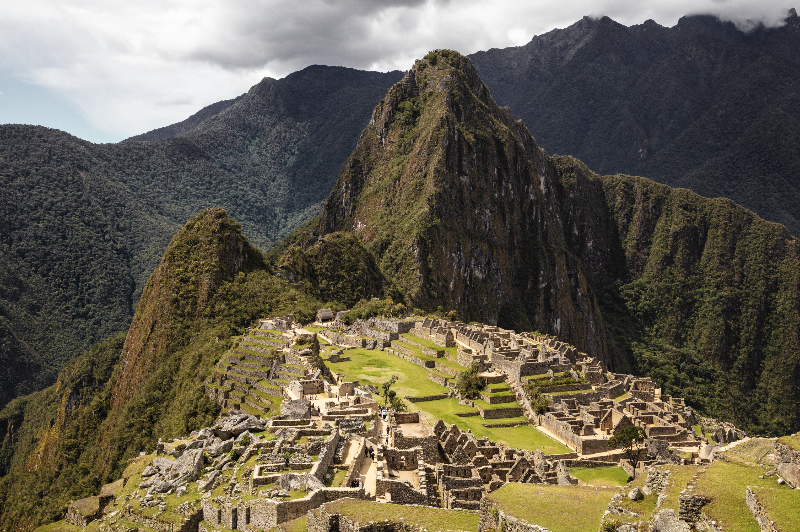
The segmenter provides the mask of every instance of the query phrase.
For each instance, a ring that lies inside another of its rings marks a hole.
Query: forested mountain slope
[[[768,29],[761,27],[746,33],[711,16],[685,16],[671,29],[651,21],[627,27],[606,18],[581,20],[569,27],[537,36],[524,46],[480,52],[469,56],[498,103],[508,106],[529,125],[538,143],[550,152],[575,156],[599,174],[623,173],[643,176],[674,187],[686,187],[706,197],[728,197],[770,220],[785,224],[793,234],[800,235],[800,46],[800,19],[792,9],[784,26]]]
[[[118,478],[130,459],[143,450],[152,450],[159,437],[167,439],[212,423],[220,406],[207,399],[201,382],[231,345],[231,338],[260,316],[291,312],[311,314],[323,304],[272,274],[261,253],[241,234],[241,226],[220,209],[209,209],[196,216],[175,234],[145,287],[127,334],[116,334],[68,363],[59,375],[57,383],[35,393],[15,399],[0,412],[0,530],[30,530],[43,522],[61,519],[68,503],[97,491],[102,484]]]
[[[420,60],[377,107],[320,215],[270,253],[276,256],[292,245],[303,247],[316,243],[319,236],[342,231],[358,235],[375,257],[385,277],[394,281],[410,305],[456,311],[460,319],[552,334],[605,361],[610,368],[655,375],[667,392],[686,397],[693,405],[752,430],[779,432],[800,427],[797,374],[800,370],[800,248],[784,226],[767,221],[727,199],[705,199],[685,189],[673,189],[644,178],[619,175],[600,177],[573,157],[551,156],[538,147],[523,123],[495,103],[469,60],[452,51],[437,51]]]
[[[255,243],[266,249],[317,213],[369,117],[370,111],[401,74],[365,72],[345,68],[313,66],[279,80],[266,78],[242,97],[210,106],[183,122],[139,137],[156,141],[128,141],[117,144],[95,145],[56,130],[32,126],[0,125],[0,367],[0,404],[53,382],[62,365],[96,342],[126,328],[143,287],[173,233],[188,219],[209,206],[223,206],[240,220]]]

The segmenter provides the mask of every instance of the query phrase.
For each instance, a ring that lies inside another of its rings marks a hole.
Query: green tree
[[[549,399],[541,393],[538,386],[531,380],[529,380],[524,383],[523,389],[529,397],[532,408],[539,415],[546,413],[551,403]]]
[[[472,366],[468,369],[458,374],[456,382],[456,389],[462,398],[475,399],[481,397],[481,392],[486,386],[486,379],[480,376],[481,366],[479,362],[473,362]]]
[[[637,426],[628,426],[617,431],[612,438],[608,440],[608,447],[622,447],[625,456],[630,462],[635,474],[636,466],[646,452],[646,448],[643,445],[646,439],[646,435],[643,429]]]

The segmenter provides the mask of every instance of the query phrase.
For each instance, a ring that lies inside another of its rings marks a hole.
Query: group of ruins
[[[570,468],[618,465],[634,477],[653,464],[704,464],[714,459],[715,450],[741,436],[732,428],[716,430],[712,442],[696,434],[697,414],[680,399],[665,394],[648,378],[609,372],[602,362],[551,336],[507,330],[492,326],[423,318],[357,320],[345,326],[343,313],[320,310],[313,328],[295,325],[291,316],[265,319],[253,325],[204,382],[206,394],[223,407],[217,424],[182,438],[158,443],[157,456],[141,473],[137,490],[126,496],[123,512],[128,520],[160,530],[143,509],[165,505],[164,496],[196,488],[203,496],[185,508],[183,521],[170,530],[264,530],[308,514],[308,529],[326,530],[324,525],[313,526],[310,511],[334,500],[347,498],[471,511],[478,511],[485,496],[509,482],[570,485],[579,483],[569,472]],[[558,454],[513,448],[419,412],[386,409],[378,387],[346,378],[331,369],[336,362],[348,360],[351,349],[381,350],[388,357],[399,357],[427,369],[428,378],[446,387],[447,393],[428,397],[405,397],[412,405],[448,397],[472,406],[489,427],[504,425],[490,420],[515,417],[515,424],[528,423],[569,450]],[[479,402],[457,396],[455,364],[466,369],[477,365],[481,376],[495,393]],[[648,438],[640,465],[627,461],[622,449],[609,446],[609,440],[623,427],[640,426]],[[544,412],[533,407],[524,382],[536,378],[549,405]],[[67,520],[77,524],[89,522],[94,516],[71,508]],[[417,354],[408,348],[410,336],[419,340]],[[270,401],[280,404],[280,413],[270,410]]]

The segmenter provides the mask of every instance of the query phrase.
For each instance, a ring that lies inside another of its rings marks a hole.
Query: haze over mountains
[[[0,380],[0,404],[53,381],[58,369],[92,343],[128,326],[135,303],[169,238],[189,218],[207,206],[220,206],[241,222],[248,237],[264,251],[317,213],[377,103],[402,73],[381,74],[329,67],[310,67],[281,80],[264,80],[242,96],[209,106],[183,122],[142,134],[119,144],[93,145],[57,131],[27,126],[0,126],[0,174],[3,211],[0,239],[3,280],[0,298],[0,361],[7,370]],[[786,224],[795,235],[800,231],[796,176],[800,167],[798,72],[798,16],[793,12],[783,27],[745,33],[709,17],[686,17],[672,29],[649,22],[629,29],[608,19],[584,19],[565,29],[540,36],[524,47],[476,53],[471,58],[494,98],[524,120],[540,146],[552,153],[574,155],[598,173],[625,172],[692,189],[705,196],[729,196],[767,219]]]

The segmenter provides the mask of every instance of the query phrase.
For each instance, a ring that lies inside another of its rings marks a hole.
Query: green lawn
[[[799,433],[792,435],[780,437],[778,440],[778,442],[788,446],[795,450],[800,451],[800,431]]]
[[[338,513],[358,522],[362,526],[370,522],[386,520],[399,523],[412,523],[430,531],[453,531],[478,532],[478,513],[473,511],[451,510],[393,504],[388,504],[350,499],[340,499],[325,505],[325,509],[330,512]]]
[[[455,413],[476,411],[471,407],[458,404],[457,398],[448,398],[434,401],[427,401],[413,404],[413,409],[423,411],[432,425],[441,419],[449,425],[454,423],[462,430],[470,429],[475,436],[479,439],[486,436],[493,441],[498,441],[515,448],[530,450],[540,449],[546,454],[559,454],[571,452],[567,448],[551,439],[537,429],[529,425],[517,427],[497,427],[491,428],[483,427],[484,423],[505,422],[528,422],[524,417],[494,420],[484,420],[480,416],[464,417],[455,416]]]
[[[595,532],[599,529],[602,517],[611,499],[618,491],[611,489],[597,489],[593,487],[546,485],[508,483],[486,496],[498,504],[498,508],[509,515],[546,528],[554,532]]]
[[[624,523],[634,523],[641,520],[647,522],[655,510],[658,499],[658,493],[654,492],[649,495],[644,495],[643,499],[639,501],[632,501],[627,496],[630,490],[636,487],[642,489],[645,485],[647,475],[642,474],[628,484],[624,489],[624,496],[616,503],[621,507],[638,515],[638,517],[626,515],[616,516],[614,517]]]
[[[428,369],[418,366],[399,357],[380,350],[370,350],[358,348],[345,351],[345,356],[350,357],[350,361],[333,363],[326,360],[326,365],[334,372],[344,374],[347,380],[357,380],[362,384],[371,384],[379,387],[384,382],[388,381],[393,375],[397,375],[399,380],[392,388],[401,396],[426,396],[447,393],[448,389],[427,379]]]
[[[681,491],[685,489],[687,485],[694,475],[699,472],[699,468],[695,466],[669,465],[662,468],[670,471],[670,475],[667,487],[664,491],[666,498],[662,501],[661,508],[670,509],[674,509],[677,513],[679,509],[679,498]],[[640,476],[646,476],[644,473]]]
[[[776,482],[758,478],[765,470],[758,467],[752,467],[737,463],[718,460],[712,463],[706,472],[699,477],[694,492],[712,498],[711,502],[703,507],[703,511],[711,519],[717,521],[726,532],[760,532],[760,527],[751,514],[746,505],[746,489],[748,485],[763,486],[771,484],[777,487]]]
[[[363,384],[371,384],[377,386],[389,380],[392,375],[397,375],[400,380],[392,387],[402,396],[426,396],[446,393],[448,389],[427,379],[428,370],[398,357],[379,350],[352,349],[345,352],[352,360],[338,363],[325,362],[332,371],[344,374],[347,380],[358,380]],[[516,448],[531,450],[541,449],[547,454],[558,454],[571,452],[566,447],[549,438],[532,426],[490,428],[482,427],[483,423],[518,422],[527,422],[525,418],[521,417],[493,420],[485,420],[478,416],[463,418],[453,415],[457,412],[477,412],[474,408],[458,404],[454,397],[439,400],[416,403],[407,403],[411,411],[423,410],[433,426],[439,418],[449,425],[454,423],[463,430],[471,429],[477,438],[488,437],[494,441],[499,441]],[[517,403],[508,403],[504,405],[485,405],[489,408],[496,408],[513,406]]]
[[[800,491],[782,488],[783,489],[778,489],[772,488],[752,488],[762,506],[764,506],[770,519],[775,523],[778,530],[793,531],[800,531]]]
[[[630,477],[621,467],[601,467],[597,468],[577,468],[569,470],[571,475],[588,484],[595,486],[623,486],[627,484]]]
[[[348,471],[346,467],[340,467],[337,471],[330,482],[325,482],[326,487],[340,487],[342,483],[347,475]],[[328,468],[328,473],[332,472],[334,468]]]

